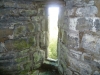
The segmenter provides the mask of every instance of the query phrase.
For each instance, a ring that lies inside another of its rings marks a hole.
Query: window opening
[[[57,59],[57,46],[58,32],[58,19],[59,11],[59,7],[49,7],[48,10],[48,14],[49,14],[48,18],[49,32],[49,40],[48,53],[48,60],[49,58],[52,59]]]

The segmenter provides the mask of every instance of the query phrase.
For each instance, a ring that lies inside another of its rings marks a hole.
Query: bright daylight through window
[[[48,18],[49,22],[48,20],[49,28],[49,41],[48,54],[48,58],[55,59],[57,59],[57,46],[58,32],[58,19],[59,11],[59,7],[49,7],[48,10],[48,14],[49,14]]]

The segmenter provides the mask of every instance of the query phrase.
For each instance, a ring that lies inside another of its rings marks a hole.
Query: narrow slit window
[[[48,58],[53,59],[57,59],[57,46],[58,32],[58,19],[59,11],[59,7],[49,7],[48,10],[48,14],[49,14],[48,18],[49,32],[49,40],[48,53]]]

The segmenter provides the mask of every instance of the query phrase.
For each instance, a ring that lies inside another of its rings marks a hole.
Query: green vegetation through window
[[[57,46],[58,32],[58,17],[59,11],[59,7],[49,7],[48,10],[49,16],[48,17],[49,31],[49,41],[48,54],[48,58],[55,59],[57,59]]]

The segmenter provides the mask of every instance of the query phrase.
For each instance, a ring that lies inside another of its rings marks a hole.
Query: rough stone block
[[[33,72],[32,75],[39,75],[39,70],[37,70]]]
[[[17,3],[17,7],[20,8],[28,8],[28,6],[24,3]]]
[[[76,17],[77,16],[76,13],[77,7],[74,7],[70,9],[66,9],[67,13],[66,11],[66,15],[72,17]]]
[[[69,21],[69,29],[72,30],[76,31],[77,19],[79,18],[70,18]]]
[[[12,53],[8,52],[10,53],[5,54],[7,53],[1,53],[0,56],[0,60],[9,60],[14,58],[15,57],[15,53],[10,52]]]
[[[78,60],[82,59],[81,58],[82,52],[81,52],[74,50],[71,49],[70,52],[71,57],[76,58]]]
[[[38,8],[38,15],[45,15],[44,12],[45,11],[44,8]]]
[[[0,29],[0,37],[8,37],[8,35],[12,35],[13,34],[13,30],[11,29]],[[5,34],[4,35],[4,33],[5,33]]]
[[[2,47],[1,43],[0,46],[0,52],[3,52],[8,51],[3,47]],[[4,44],[4,46],[5,46],[5,45]]]
[[[13,42],[12,41],[8,41],[6,42],[5,43],[5,47],[8,51],[12,51],[14,47],[13,46]]]
[[[32,21],[36,21],[34,22],[40,21],[40,20],[39,16],[33,16],[32,19]]]
[[[26,22],[30,21],[30,17],[17,17],[19,16],[15,17],[6,17],[6,16],[1,19],[3,20],[0,20],[1,23],[7,23],[5,22],[9,23],[20,22]]]
[[[16,27],[16,29],[14,31],[14,36],[17,37],[21,36],[25,36],[26,32],[26,26],[20,26]]]
[[[100,31],[100,19],[98,19],[100,18],[96,19],[95,18],[94,25],[96,29],[96,31]]]
[[[4,6],[7,7],[16,7],[16,3],[14,2],[4,2]]]
[[[87,34],[85,34],[82,39],[82,46],[85,50],[86,48],[86,51],[90,52],[90,51],[97,54],[100,54],[100,39],[96,36],[91,35]]]
[[[98,10],[98,13],[95,15],[98,17],[100,17],[100,0],[94,0],[94,4],[95,4]]]
[[[58,67],[59,71],[59,73],[60,71],[62,75],[63,73],[63,68],[60,63]]]
[[[36,7],[36,4],[28,3],[23,2],[25,3],[21,3],[20,0],[18,4],[17,2],[17,8],[30,9],[36,9],[37,5]]]
[[[99,64],[99,69],[100,67],[100,60],[98,59],[94,59],[95,62]]]
[[[46,39],[45,37],[46,33],[44,32],[42,32],[40,38],[40,45],[42,47],[40,48],[45,47],[45,43]]]
[[[37,14],[37,10],[24,10],[20,12],[20,15],[27,16],[36,16]]]
[[[68,30],[67,33],[68,36],[72,37],[76,38],[74,37],[79,38],[79,31],[77,30]]]
[[[79,64],[82,63],[77,60],[69,56],[68,55],[68,59],[66,60],[68,60],[70,64],[69,67],[73,70],[79,72],[80,70]]]
[[[76,12],[76,15],[82,17],[86,16],[87,17],[91,17],[95,16],[98,12],[98,10],[96,6],[88,6],[90,7],[86,7],[78,8]]]
[[[79,48],[79,38],[78,37],[74,37],[68,36],[68,47],[71,48]]]
[[[66,6],[69,8],[73,7],[71,6],[79,7],[92,6],[94,5],[94,0],[83,0],[85,1],[81,0],[73,0],[69,1],[67,0],[63,0],[66,1]]]
[[[0,6],[1,8],[4,4],[3,0],[1,0],[0,2]]]
[[[29,57],[28,56],[25,56],[17,58],[16,57],[15,62],[16,62],[20,64],[22,62],[24,62],[29,61]]]
[[[98,71],[96,71],[92,74],[95,75],[100,75],[100,72]]]
[[[92,29],[93,25],[93,19],[89,18],[78,18],[77,23],[76,29],[80,31],[88,31]]]
[[[70,69],[66,68],[64,72],[64,75],[72,75],[72,71]]]
[[[10,60],[1,60],[0,65],[0,66],[5,67],[10,67],[11,69],[11,65],[14,65],[14,62]]]
[[[65,39],[68,39],[66,31],[62,31],[61,34],[62,32],[61,41],[62,43],[66,45],[68,44],[68,41]]]
[[[35,69],[39,68],[43,62],[44,60],[45,54],[43,50],[38,51],[33,54],[33,58],[32,59],[33,59],[33,64],[35,65],[33,67]],[[34,58],[34,59],[33,58]]]
[[[75,72],[72,74],[77,75],[81,75],[79,73]]]
[[[93,60],[93,56],[92,55],[87,53],[83,53],[82,56],[81,60],[82,60],[89,63],[89,62]]]
[[[35,32],[35,25],[32,23],[27,23],[27,27],[26,25],[27,29],[27,31],[30,32]]]
[[[80,69],[80,74],[83,75],[90,75],[92,71],[92,70],[91,66],[85,63],[79,63]]]
[[[42,31],[46,31],[46,21],[44,17],[43,20],[41,22],[40,28]]]

